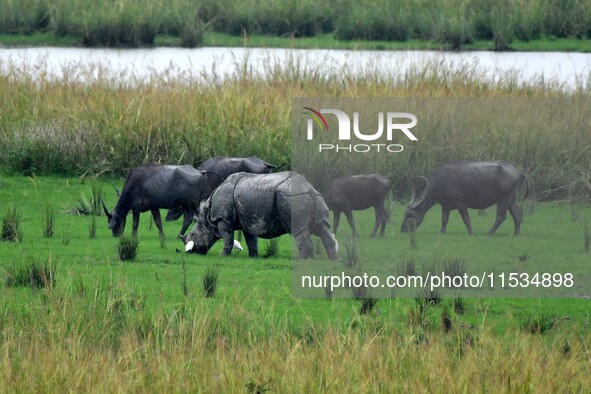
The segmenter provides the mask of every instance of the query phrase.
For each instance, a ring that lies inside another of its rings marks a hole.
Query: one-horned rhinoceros
[[[218,239],[224,239],[223,255],[229,255],[234,245],[234,230],[242,230],[251,257],[258,256],[258,238],[273,238],[290,232],[295,240],[301,259],[313,256],[314,245],[310,237],[310,232],[320,237],[330,259],[336,260],[338,245],[335,237],[330,231],[329,220],[329,211],[322,197],[308,182],[303,176],[294,172],[280,172],[272,174],[260,174],[238,173],[230,175],[201,206],[193,229],[184,239],[186,252],[206,254]]]
[[[108,219],[108,225],[114,236],[118,236],[123,232],[128,212],[133,211],[133,224],[132,235],[136,236],[139,223],[139,217],[141,212],[151,211],[160,234],[161,238],[164,238],[159,208],[178,208],[186,212],[181,233],[182,235],[190,224],[192,216],[196,213],[205,191],[205,176],[189,165],[178,166],[154,164],[136,167],[126,180],[122,192],[116,205],[111,213],[102,202],[104,212]]]
[[[472,230],[468,209],[485,209],[497,203],[497,213],[495,223],[488,233],[492,236],[505,219],[508,209],[514,220],[515,226],[515,235],[519,235],[522,216],[517,204],[517,192],[522,180],[526,181],[526,198],[529,191],[527,180],[523,173],[507,161],[484,162],[472,161],[457,161],[441,165],[435,172],[418,199],[414,199],[414,192],[406,212],[401,228],[403,232],[419,226],[423,220],[426,213],[434,204],[439,203],[442,208],[442,220],[441,233],[445,233],[450,211],[458,209],[470,235]]]

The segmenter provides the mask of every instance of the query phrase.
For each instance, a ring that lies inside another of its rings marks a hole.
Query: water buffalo
[[[136,167],[127,178],[121,194],[113,211],[109,212],[103,201],[103,209],[108,219],[108,225],[114,236],[118,236],[123,232],[128,211],[132,211],[133,217],[133,226],[132,235],[136,236],[139,223],[139,217],[141,212],[151,211],[160,234],[160,237],[164,238],[159,208],[181,208],[185,214],[181,234],[183,234],[191,223],[192,217],[197,211],[205,190],[205,176],[190,165],[177,166],[165,165],[148,165]]]
[[[260,174],[264,174],[271,173],[277,166],[266,162],[255,156],[245,158],[239,158],[217,157],[209,159],[200,164],[197,170],[201,171],[206,176],[206,186],[204,198],[209,197],[214,190],[230,175],[234,173],[241,172]],[[183,210],[179,208],[169,210],[166,217],[166,221],[172,221],[176,220],[183,215]]]
[[[273,238],[290,232],[295,239],[301,258],[311,257],[315,248],[310,236],[310,232],[320,237],[330,258],[336,260],[338,247],[335,236],[331,233],[328,220],[329,211],[321,195],[300,175],[294,172],[281,172],[272,174],[261,174],[237,173],[229,176],[212,194],[209,199],[202,203],[193,229],[184,239],[186,252],[194,252],[205,255],[218,239],[224,239],[223,255],[229,255],[234,244],[234,230],[243,230],[250,257],[258,257],[258,238]]]
[[[495,223],[488,234],[492,236],[505,219],[508,209],[514,220],[515,226],[515,235],[519,235],[522,216],[517,204],[517,192],[522,180],[526,181],[526,198],[530,188],[524,174],[507,161],[486,162],[466,161],[458,161],[444,164],[437,169],[429,181],[418,199],[414,199],[414,193],[406,212],[401,228],[403,232],[419,226],[423,220],[426,213],[434,204],[439,203],[442,207],[442,220],[441,233],[445,233],[450,211],[458,209],[470,235],[472,230],[468,209],[485,209],[497,203],[497,214]]]
[[[384,235],[386,223],[389,219],[384,207],[385,198],[391,189],[391,185],[388,179],[378,174],[372,174],[366,175],[344,176],[333,179],[329,184],[323,194],[323,196],[329,209],[334,212],[333,230],[336,235],[341,213],[344,213],[353,232],[353,236],[357,236],[355,225],[352,213],[353,210],[364,210],[374,206],[375,210],[375,224],[371,235],[373,238],[381,225],[380,236]]]

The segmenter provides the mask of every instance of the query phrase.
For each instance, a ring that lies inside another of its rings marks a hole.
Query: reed
[[[396,167],[396,176],[391,176],[398,198],[407,197],[418,175],[429,176],[441,162],[460,158],[478,160],[507,159],[529,175],[538,200],[564,199],[573,190],[584,198],[586,180],[580,169],[590,168],[588,129],[583,116],[572,117],[570,113],[585,114],[591,99],[586,86],[578,86],[573,92],[552,81],[536,80],[521,84],[511,75],[493,75],[495,84],[477,67],[455,68],[442,60],[433,59],[420,68],[388,73],[370,65],[362,77],[344,69],[337,73],[325,64],[315,64],[291,55],[284,59],[267,59],[263,66],[265,79],[253,71],[248,59],[238,59],[235,70],[222,78],[207,75],[162,73],[145,80],[128,76],[115,75],[107,69],[93,76],[93,68],[67,69],[56,79],[40,64],[23,71],[10,63],[0,65],[4,71],[0,77],[0,118],[0,142],[4,148],[0,154],[0,166],[11,172],[26,174],[92,175],[105,174],[124,176],[136,165],[158,162],[174,164],[197,164],[213,156],[258,156],[276,164],[286,164],[308,175],[308,167],[318,167],[317,161],[292,156],[290,97],[401,97],[418,106],[425,102],[447,117],[439,120],[435,117],[421,122],[421,139],[430,142],[421,144],[409,155],[384,158],[375,167],[387,175]],[[468,101],[465,108],[458,96],[491,99],[485,107],[478,106],[478,100]],[[337,176],[341,163],[334,163],[324,177]],[[322,191],[324,181],[312,175],[311,182]],[[491,105],[498,110],[498,116],[491,118]],[[560,163],[552,159],[562,151]],[[421,101],[435,98],[446,100]]]

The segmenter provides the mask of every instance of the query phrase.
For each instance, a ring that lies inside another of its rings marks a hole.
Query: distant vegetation
[[[277,0],[260,2],[256,0],[237,1],[229,0],[175,0],[168,2],[149,0],[131,1],[91,0],[34,0],[12,1],[3,0],[0,6],[0,34],[26,34],[48,32],[57,37],[72,36],[78,38],[81,45],[91,46],[132,47],[155,45],[156,35],[168,35],[180,38],[181,45],[189,47],[199,46],[203,39],[203,32],[207,30],[241,36],[257,34],[292,37],[309,37],[330,33],[340,40],[403,41],[416,39],[442,43],[454,49],[477,40],[491,40],[498,51],[508,49],[513,40],[527,41],[544,37],[553,38],[573,37],[580,38],[591,38],[591,2],[584,0],[448,0],[434,2],[427,0],[381,0],[369,2],[358,2],[350,0],[335,0],[320,2],[309,0],[282,2]]]
[[[499,117],[487,118],[490,108],[481,106],[475,101],[463,110],[457,110],[453,100],[443,101],[455,109],[442,119],[423,120],[420,126],[421,140],[430,141],[413,148],[412,154],[392,155],[382,167],[384,174],[397,173],[392,178],[396,192],[409,194],[414,176],[429,176],[441,162],[461,158],[477,160],[505,159],[511,161],[531,177],[534,194],[540,200],[568,199],[577,201],[591,196],[591,165],[589,131],[589,88],[583,84],[571,91],[555,82],[539,79],[522,84],[513,73],[488,75],[474,66],[456,67],[435,59],[418,68],[398,73],[387,73],[377,65],[360,76],[344,69],[329,71],[324,66],[292,56],[285,59],[269,59],[262,68],[263,77],[256,73],[247,59],[237,59],[235,71],[223,76],[194,74],[156,73],[147,80],[113,74],[107,69],[96,66],[65,69],[58,80],[46,73],[43,64],[31,65],[31,69],[23,70],[11,64],[0,64],[5,71],[0,81],[0,167],[11,173],[27,175],[101,175],[125,176],[134,166],[156,162],[175,164],[197,164],[213,156],[235,156],[256,155],[278,165],[293,165],[291,135],[291,97],[439,97],[528,98],[508,105],[498,100]],[[326,170],[339,170],[337,165]],[[453,122],[467,117],[465,122]]]

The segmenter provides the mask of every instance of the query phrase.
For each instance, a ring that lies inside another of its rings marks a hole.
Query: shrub
[[[10,287],[24,287],[39,288],[52,287],[56,281],[55,269],[51,263],[51,258],[48,258],[43,265],[37,261],[17,267],[12,267],[7,270],[8,275],[6,281],[6,285]]]
[[[137,237],[128,236],[123,234],[119,237],[119,241],[117,249],[118,256],[121,261],[132,261],[136,258],[139,245],[139,241]]]
[[[266,258],[277,256],[279,252],[279,238],[274,238],[269,240],[266,244],[264,252],[263,257]]]
[[[2,228],[0,234],[0,239],[3,241],[13,241],[19,243],[22,241],[23,237],[21,226],[21,222],[22,214],[15,206],[11,206],[2,218]]]
[[[205,298],[206,297],[213,297],[216,293],[219,275],[219,270],[213,266],[209,266],[205,271],[202,278],[203,288]]]
[[[53,237],[55,224],[55,212],[53,208],[48,205],[45,208],[45,214],[42,220],[43,232],[43,236],[47,238],[49,238]]]

